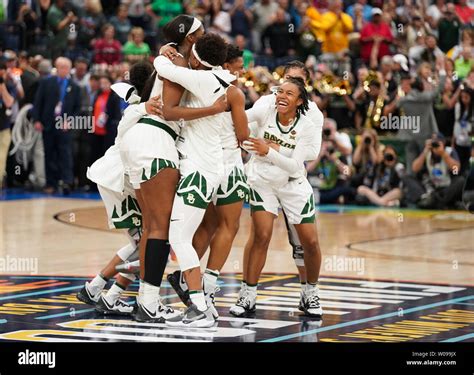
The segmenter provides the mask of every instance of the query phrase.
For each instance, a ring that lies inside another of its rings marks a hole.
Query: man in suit
[[[45,78],[40,83],[35,97],[32,115],[36,129],[42,132],[45,152],[46,182],[45,193],[53,193],[58,187],[61,180],[64,193],[68,193],[73,183],[73,160],[72,137],[69,129],[75,125],[69,121],[80,113],[81,99],[80,87],[70,78],[71,60],[60,56],[55,63],[57,75]]]

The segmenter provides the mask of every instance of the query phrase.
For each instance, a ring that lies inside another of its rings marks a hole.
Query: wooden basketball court
[[[75,299],[75,294],[89,277],[94,276],[127,241],[121,232],[107,230],[105,210],[100,200],[80,196],[72,198],[37,196],[1,201],[0,269],[0,340],[65,341],[123,341],[323,341],[474,341],[474,215],[460,211],[431,211],[329,206],[320,206],[317,223],[323,256],[321,287],[321,300],[325,313],[322,323],[303,318],[297,309],[299,286],[283,219],[278,218],[261,282],[255,320],[230,317],[228,309],[236,299],[239,286],[243,248],[248,237],[250,218],[248,208],[243,211],[240,229],[221,279],[220,291],[217,295],[217,307],[221,316],[217,330],[192,333],[171,332],[163,325],[147,326],[122,318],[104,318],[96,314],[93,309]],[[183,306],[166,281],[163,286],[166,303],[179,307]],[[21,259],[31,259],[30,270],[19,269]],[[136,294],[137,284],[133,284],[128,296],[132,299]],[[167,270],[177,269],[177,263],[171,262]]]

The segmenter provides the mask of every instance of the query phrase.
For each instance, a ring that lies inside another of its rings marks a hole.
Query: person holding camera
[[[349,135],[346,133],[337,131],[337,124],[335,120],[331,118],[325,118],[323,125],[323,139],[328,141],[333,142],[334,146],[341,154],[347,158],[351,156],[353,149]]]
[[[464,182],[464,178],[460,174],[460,165],[459,158],[456,151],[450,147],[446,147],[446,138],[440,133],[434,133],[431,138],[426,140],[424,149],[416,159],[412,162],[412,171],[416,173],[418,178],[409,177],[406,184],[407,199],[408,203],[416,203],[419,208],[430,209],[442,209],[456,206],[456,202],[461,200]]]
[[[317,159],[308,163],[306,167],[308,174],[308,180],[313,188],[315,194],[316,200],[319,192],[319,203],[341,203],[341,199],[346,203],[354,198],[355,190],[348,185],[347,181],[351,174],[351,169],[348,164],[346,157],[339,149],[335,140],[331,140],[326,136],[323,140],[321,150]]]
[[[11,109],[15,102],[15,98],[14,87],[13,87],[7,83],[7,67],[4,62],[0,62],[0,187],[3,188],[3,182],[9,148],[11,140]]]
[[[70,25],[77,22],[78,18],[72,10],[68,6],[66,0],[56,0],[53,5],[49,8],[47,15],[47,26],[53,36],[50,41],[51,57],[54,59],[64,53],[66,49],[68,38],[71,34]]]
[[[375,167],[383,161],[383,146],[379,144],[378,136],[374,129],[367,128],[363,132],[354,152],[352,159],[353,166],[355,170],[355,174],[351,181],[351,185],[356,188],[364,183],[365,178],[373,179]]]
[[[398,206],[402,195],[401,184],[401,179],[404,168],[402,164],[398,162],[398,157],[395,148],[389,145],[384,148],[383,161],[376,166],[374,175],[367,184],[360,185],[357,190],[356,202],[360,204],[374,204],[378,206]]]

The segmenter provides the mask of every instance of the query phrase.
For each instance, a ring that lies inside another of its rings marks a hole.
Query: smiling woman
[[[254,122],[258,125],[253,131],[254,135],[245,145],[253,154],[247,168],[254,233],[250,235],[249,240],[252,244],[244,266],[244,279],[237,303],[229,311],[236,316],[243,316],[253,313],[255,309],[257,283],[266,260],[266,255],[272,235],[274,221],[281,205],[287,216],[289,224],[293,224],[303,247],[307,278],[307,285],[300,302],[300,307],[308,316],[321,318],[322,310],[319,301],[319,290],[317,285],[321,261],[321,255],[315,223],[314,197],[312,189],[305,175],[304,162],[317,156],[319,146],[316,125],[303,115],[308,108],[308,97],[304,82],[301,78],[289,78],[279,87],[274,105],[257,106],[247,112],[249,122]]]

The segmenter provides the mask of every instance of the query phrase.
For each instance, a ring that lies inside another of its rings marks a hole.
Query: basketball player
[[[124,170],[119,151],[120,136],[124,128],[132,126],[143,116],[147,114],[161,115],[161,101],[159,97],[152,98],[145,103],[139,104],[140,99],[145,83],[153,71],[153,66],[147,62],[139,62],[130,67],[130,82],[133,86],[123,83],[116,84],[111,87],[120,96],[129,103],[118,126],[119,131],[114,144],[106,152],[104,156],[96,161],[88,170],[87,177],[98,185],[98,189],[106,208],[110,228],[121,229],[127,229],[127,236],[130,243],[121,248],[104,269],[89,282],[87,282],[77,296],[80,301],[95,306],[98,311],[108,314],[130,315],[134,308],[120,298],[123,292],[136,279],[133,274],[120,273],[115,282],[105,295],[101,294],[108,281],[117,274],[115,266],[133,257],[137,252],[141,228],[141,212],[137,202],[135,193],[128,180],[128,176],[124,175]]]
[[[167,321],[167,325],[186,327],[209,327],[214,325],[216,317],[213,306],[208,306],[202,289],[199,258],[192,244],[193,237],[204,216],[206,209],[224,174],[223,152],[221,143],[220,132],[224,114],[186,122],[182,129],[177,145],[181,157],[180,164],[181,179],[175,196],[170,227],[170,243],[175,253],[189,289],[191,304],[182,316]],[[206,34],[198,39],[192,50],[189,60],[189,65],[193,70],[174,65],[164,56],[159,57],[154,61],[155,68],[160,76],[178,83],[187,90],[183,99],[184,103],[192,108],[205,106],[227,91],[227,99],[230,103],[232,120],[236,124],[236,128],[246,131],[247,123],[242,97],[238,98],[239,107],[234,105],[235,97],[241,93],[230,84],[235,81],[236,77],[220,67],[226,59],[227,45],[221,37],[215,34]],[[164,105],[163,110],[165,118],[169,116],[180,116],[179,107],[169,108],[166,90],[163,90]]]
[[[140,246],[140,286],[135,319],[141,322],[161,322],[180,315],[172,309],[162,305],[159,293],[163,275],[170,251],[168,237],[171,211],[179,175],[178,167],[179,161],[175,142],[180,131],[179,124],[156,116],[145,116],[124,134],[120,146],[120,153],[126,171],[135,190],[145,223],[146,223]],[[200,21],[194,17],[182,15],[172,20],[162,29],[167,40],[175,43],[180,54],[187,57],[196,39],[205,32]],[[217,105],[212,105],[202,108],[189,108],[181,110],[183,120],[189,120],[222,112],[226,107],[217,101]],[[153,84],[150,94],[146,88],[141,101],[145,101],[151,96],[162,95],[163,88],[172,83],[154,74],[149,81]]]
[[[250,202],[254,227],[252,247],[249,253],[245,271],[246,279],[242,286],[237,303],[230,309],[231,315],[244,316],[255,312],[257,283],[265,262],[269,243],[272,235],[273,223],[278,214],[278,209],[280,205],[286,213],[289,224],[293,224],[303,247],[307,284],[302,296],[301,307],[307,316],[322,317],[322,311],[319,301],[318,281],[321,259],[315,223],[315,211],[313,191],[305,175],[304,161],[314,157],[318,150],[319,144],[315,124],[303,114],[308,109],[309,101],[304,81],[300,78],[288,78],[278,89],[275,99],[277,104],[256,106],[246,112],[250,122],[256,122],[258,126],[255,130],[257,135],[246,143],[246,148],[253,154],[246,168],[250,190]],[[264,140],[271,140],[270,144]]]
[[[301,300],[306,288],[306,272],[304,264],[303,250],[296,231],[293,225],[289,224],[284,209],[283,213],[288,232],[289,242],[292,247],[294,260],[298,270],[301,286]],[[309,107],[305,114],[313,123],[315,127],[317,147],[315,149],[315,154],[310,156],[310,160],[314,160],[319,154],[321,146],[322,132],[324,117],[322,113],[313,101],[309,101]],[[307,82],[310,77],[310,73],[307,67],[301,62],[296,60],[288,63],[284,69],[284,80],[291,77],[300,78]],[[251,233],[244,249],[244,265],[243,284],[245,284],[246,276],[245,272],[247,268],[248,260],[248,255],[252,246],[253,240],[253,226],[251,226]],[[254,107],[261,105],[271,105],[275,103],[275,93],[260,97],[254,104]],[[300,302],[299,310],[304,311]]]
[[[210,244],[210,254],[206,269],[203,275],[203,289],[207,303],[213,311],[214,316],[219,317],[214,304],[214,297],[217,286],[217,281],[219,274],[227,259],[231,249],[233,241],[238,231],[240,218],[244,201],[248,195],[248,191],[239,144],[248,138],[249,134],[247,123],[244,119],[245,96],[241,90],[236,87],[237,81],[234,81],[227,91],[227,100],[231,110],[223,114],[220,135],[224,159],[224,174],[210,204],[207,209],[203,220],[193,238],[193,245],[201,259]],[[238,77],[244,74],[242,53],[237,46],[228,45],[227,56],[223,68]],[[189,306],[190,302],[188,289],[179,269],[173,273],[168,275],[168,280],[185,304]]]

